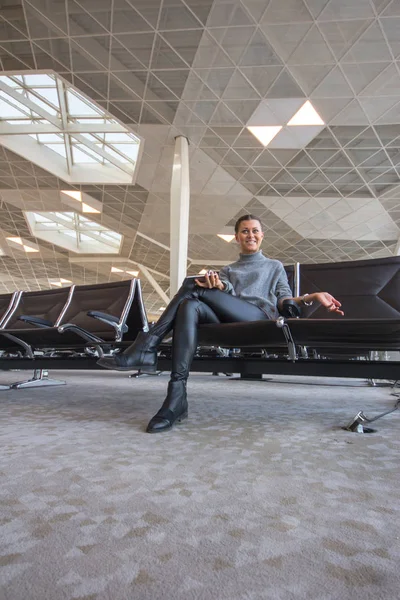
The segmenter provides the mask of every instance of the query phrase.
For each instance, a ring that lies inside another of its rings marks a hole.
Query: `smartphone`
[[[205,278],[204,275],[196,275],[192,276],[188,276],[184,279],[187,280],[192,281],[197,280],[201,282],[205,282]]]
[[[202,283],[206,281],[204,275],[193,275],[191,276],[187,276],[186,279],[189,280],[196,280],[196,279]],[[214,271],[218,274],[219,274],[219,271]]]

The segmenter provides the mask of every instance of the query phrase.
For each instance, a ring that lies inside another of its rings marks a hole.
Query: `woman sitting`
[[[122,353],[110,358],[102,358],[98,362],[102,367],[123,371],[141,369],[155,372],[157,364],[157,350],[164,337],[173,330],[172,355],[172,369],[167,396],[159,411],[149,422],[146,432],[155,433],[167,430],[188,416],[188,407],[186,385],[190,368],[197,345],[197,329],[200,324],[244,322],[277,319],[283,300],[290,298],[298,304],[310,304],[317,301],[329,311],[343,315],[340,302],[327,292],[317,292],[301,297],[292,298],[292,294],[283,265],[278,261],[265,257],[259,249],[264,236],[259,218],[249,214],[239,218],[235,225],[235,237],[240,247],[240,257],[236,262],[221,269],[220,274],[210,271],[201,279],[186,279],[158,321],[148,333],[140,332],[132,345]]]

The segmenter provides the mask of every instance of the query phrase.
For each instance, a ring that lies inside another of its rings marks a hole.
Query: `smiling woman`
[[[264,236],[261,223],[256,216],[248,214],[239,218],[235,225],[235,237],[240,249],[240,256],[236,262],[221,269],[220,273],[209,271],[200,278],[187,278],[158,321],[148,333],[140,333],[133,344],[124,352],[111,358],[102,358],[97,362],[105,368],[125,371],[139,369],[146,371],[155,371],[157,363],[157,350],[164,337],[173,330],[172,369],[167,396],[161,408],[148,424],[147,431],[152,434],[170,429],[174,423],[182,421],[188,414],[186,386],[190,368],[197,345],[197,332],[199,324],[245,322],[274,319],[278,317],[283,300],[289,298],[299,304],[309,304],[317,300],[330,311],[342,314],[340,302],[325,292],[306,294],[302,297],[293,298],[283,265],[278,261],[265,257],[259,249]]]
[[[244,254],[250,254],[258,251],[260,247],[264,234],[261,228],[261,222],[257,219],[248,219],[250,215],[246,215],[238,220],[235,226],[235,234],[236,239],[240,245],[241,251]]]

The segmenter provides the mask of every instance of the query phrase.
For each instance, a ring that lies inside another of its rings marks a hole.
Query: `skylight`
[[[123,236],[115,232],[98,223],[91,221],[86,217],[81,214],[74,212],[24,212],[25,216],[32,234],[38,238],[62,247],[70,251],[81,254],[118,254],[119,252]]]
[[[134,183],[134,176],[139,154],[141,140],[129,128],[77,90],[66,81],[53,72],[24,74],[8,73],[0,76],[0,143],[9,149],[60,177],[69,183]]]

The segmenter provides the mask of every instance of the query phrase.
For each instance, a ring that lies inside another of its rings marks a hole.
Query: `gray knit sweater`
[[[221,269],[219,275],[221,280],[225,285],[225,291],[258,306],[272,319],[278,318],[279,314],[277,308],[278,301],[282,298],[293,296],[292,292],[288,283],[287,277],[282,263],[277,260],[270,259],[264,256],[260,250],[256,253],[252,254],[240,254],[239,260],[232,264],[226,266]]]

